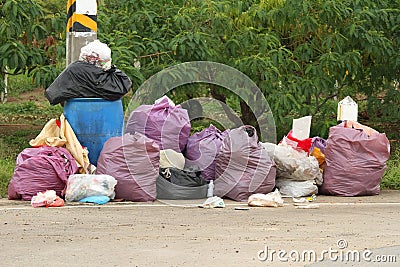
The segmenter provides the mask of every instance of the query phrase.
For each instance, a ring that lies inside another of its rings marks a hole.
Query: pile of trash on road
[[[124,133],[116,123],[116,131],[94,145],[85,143],[87,136],[76,130],[82,120],[85,128],[91,128],[94,123],[103,125],[109,123],[110,119],[87,121],[78,118],[70,119],[61,114],[60,118],[50,120],[36,138],[30,141],[31,147],[23,150],[17,157],[14,173],[8,188],[8,198],[31,201],[33,207],[46,206],[62,206],[66,202],[86,202],[104,204],[110,201],[122,201],[149,202],[158,199],[206,199],[202,208],[224,207],[223,198],[247,203],[251,206],[261,206],[278,207],[283,205],[282,196],[296,199],[321,194],[343,196],[377,195],[380,191],[380,184],[390,153],[389,142],[385,134],[357,122],[352,106],[350,121],[346,116],[340,118],[341,123],[330,128],[328,138],[310,137],[311,116],[295,119],[291,131],[277,144],[260,142],[255,127],[248,125],[222,131],[211,124],[204,130],[190,135],[191,125],[187,110],[174,104],[168,97],[164,96],[151,105],[141,105],[131,112]],[[70,65],[45,92],[51,104],[68,103],[72,99],[89,99],[102,98],[106,101],[117,101],[129,91],[132,83],[126,75],[111,64],[111,56],[104,44],[95,41],[82,49],[80,60]],[[95,161],[90,159],[96,152],[90,145],[98,150]],[[312,205],[299,205],[304,208],[316,208]],[[348,97],[346,101],[354,106],[352,99]],[[346,107],[342,105],[340,111],[341,115]],[[105,82],[99,87],[99,79]]]

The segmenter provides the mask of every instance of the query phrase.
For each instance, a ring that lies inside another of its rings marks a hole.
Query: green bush
[[[13,174],[15,162],[15,159],[7,158],[9,159],[0,159],[0,198],[7,197],[8,185],[11,178]]]
[[[38,134],[38,130],[30,129],[25,130],[19,130],[9,134],[10,135],[0,135],[0,197],[7,197],[7,190],[9,182],[13,174],[14,170],[15,162],[18,155],[21,151],[29,146],[29,140],[34,137]]]
[[[400,149],[396,149],[396,150],[391,156],[387,163],[387,168],[382,179],[382,183],[381,184],[382,188],[387,189],[400,189]]]
[[[32,82],[32,78],[29,77],[25,75],[9,75],[8,78],[8,96],[18,97],[21,93],[29,92],[30,91],[36,87]]]

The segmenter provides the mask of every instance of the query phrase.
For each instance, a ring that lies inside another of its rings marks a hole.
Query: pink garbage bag
[[[215,160],[224,139],[228,135],[229,129],[222,132],[212,124],[207,128],[200,132],[196,133],[189,137],[187,143],[185,152],[186,162],[188,166],[198,166],[201,172],[201,177],[206,180],[214,180],[215,176]]]
[[[320,194],[347,196],[376,195],[380,193],[380,183],[384,172],[386,168],[386,162],[389,158],[390,154],[390,145],[386,135],[375,131],[366,131],[361,128],[349,128],[345,127],[345,123],[330,128],[325,154],[326,165],[323,176],[323,183],[319,191]]]
[[[96,172],[98,174],[106,174],[114,177],[117,181],[115,188],[115,198],[121,198],[126,200],[143,202],[154,201],[157,195],[156,188],[156,181],[159,174],[159,166],[160,152],[159,147],[155,141],[138,132],[134,134],[125,134],[121,137],[113,137],[107,140],[104,145],[99,157]]]
[[[75,160],[67,149],[60,147],[55,147],[43,146],[36,148],[26,148],[18,155],[13,176],[8,187],[8,199],[14,199],[31,200],[33,196],[40,192],[44,192],[47,190],[54,190],[58,196],[62,196],[67,182],[68,177],[78,171],[78,167]]]
[[[180,153],[184,150],[189,137],[191,128],[190,121],[187,111],[179,105],[174,106],[169,102],[167,97],[161,99],[161,101],[152,105],[141,105],[133,111],[131,113],[126,126],[125,133],[132,133],[139,132],[156,141],[160,148],[159,150],[172,149]]]
[[[271,192],[275,186],[276,170],[275,163],[271,160],[266,151],[258,140],[257,134],[255,128],[251,126],[241,126],[241,127],[231,130],[223,142],[220,151],[217,156],[215,168],[216,174],[214,185],[215,185],[214,194],[220,197],[226,197],[238,201],[247,201],[249,196],[256,193],[266,194]]]

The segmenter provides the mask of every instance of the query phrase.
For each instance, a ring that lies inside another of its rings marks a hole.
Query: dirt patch
[[[10,103],[17,103],[30,101],[35,102],[42,103],[47,101],[47,100],[44,94],[45,90],[44,88],[35,88],[30,91],[19,94],[18,97],[13,96],[9,96],[7,99],[7,102]]]
[[[10,136],[14,136],[14,135],[23,133],[23,134],[27,139],[31,139],[35,137],[41,130],[43,126],[42,125],[22,124],[0,124],[0,137]]]

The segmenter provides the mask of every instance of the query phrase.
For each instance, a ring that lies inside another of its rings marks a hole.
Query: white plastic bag
[[[256,194],[252,194],[248,199],[248,204],[249,206],[262,207],[279,207],[283,206],[284,201],[278,189],[274,189],[276,190],[267,194],[262,194],[258,193]]]
[[[56,200],[57,196],[55,191],[53,190],[46,190],[44,193],[40,192],[38,192],[36,196],[33,196],[31,200],[31,204],[33,207],[37,207],[44,206],[48,205],[52,203]]]
[[[65,196],[65,200],[69,202],[78,201],[84,198],[91,196],[107,196],[111,199],[115,198],[115,193],[114,189],[118,181],[113,177],[109,175],[99,174],[100,175],[88,174],[73,174],[75,175],[70,175],[68,179],[66,192]]]
[[[106,70],[110,69],[112,60],[111,55],[111,50],[108,46],[107,44],[103,43],[98,40],[94,40],[85,46],[81,48],[79,59],[80,61],[84,61],[95,65]]]
[[[309,156],[304,152],[296,150],[288,145],[280,144],[275,146],[275,150],[270,143],[263,143],[264,147],[270,155],[270,157],[273,152],[273,159],[276,164],[277,168],[277,178],[284,178],[299,181],[315,181],[317,185],[322,185],[322,173],[320,172],[318,160],[313,156]]]
[[[184,169],[185,165],[185,158],[183,154],[179,153],[172,149],[166,149],[164,150],[160,150],[160,168],[176,168],[182,170]]]
[[[225,204],[222,198],[215,196],[211,197],[210,197],[199,207],[206,208],[224,208],[225,206]]]
[[[276,186],[280,191],[283,196],[300,197],[309,196],[313,194],[317,194],[318,192],[318,188],[312,180],[304,181],[297,181],[286,179],[282,179],[278,178],[277,180],[276,178]]]

